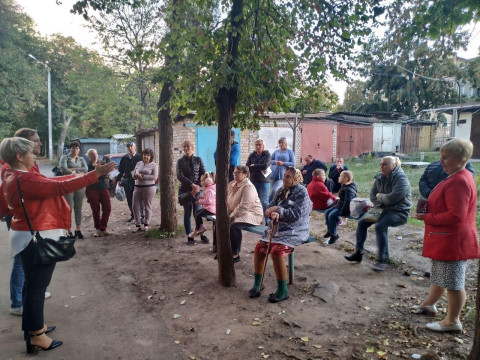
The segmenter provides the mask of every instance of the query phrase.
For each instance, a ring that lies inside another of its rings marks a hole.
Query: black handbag
[[[21,192],[19,178],[17,178],[17,184],[19,196],[30,231],[32,235],[32,241],[35,247],[34,264],[50,264],[71,259],[76,253],[74,246],[75,238],[74,236],[68,236],[66,237],[62,236],[57,240],[42,237],[39,232],[35,232],[25,207],[23,196]]]
[[[54,176],[63,176],[63,172],[62,171],[59,167],[55,166],[52,170],[52,171],[54,174]]]
[[[194,198],[190,191],[188,191],[179,194],[178,199],[180,205],[183,206],[192,201]]]

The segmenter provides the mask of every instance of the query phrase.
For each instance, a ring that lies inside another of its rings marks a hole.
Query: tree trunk
[[[476,305],[475,328],[474,340],[472,348],[467,360],[476,360],[480,359],[480,303],[480,263],[477,273],[477,284]]]
[[[229,88],[223,87],[219,89],[216,99],[216,106],[218,114],[218,136],[216,158],[217,179],[216,192],[216,227],[217,249],[220,283],[224,286],[233,286],[235,282],[235,271],[232,256],[230,238],[230,220],[227,211],[226,199],[227,197],[228,173],[231,147],[230,138],[230,133],[233,123],[233,117],[238,99],[238,80],[236,76],[235,62],[238,57],[238,49],[241,31],[236,31],[242,27],[243,21],[242,10],[243,12],[243,0],[234,0],[232,6],[229,16],[231,25],[231,29],[235,29],[235,33],[230,32],[228,39],[228,54],[232,55],[228,65],[232,70],[232,74],[229,84],[232,84]]]
[[[159,138],[159,175],[161,221],[160,230],[167,232],[175,232],[177,228],[176,206],[175,195],[175,176],[173,168],[173,129],[172,120],[170,117],[168,109],[162,109],[163,106],[168,103],[171,97],[173,85],[172,81],[166,81],[163,85],[159,101],[156,108],[160,109],[158,113],[158,123],[160,135]]]
[[[60,133],[58,141],[57,152],[57,159],[61,159],[60,158],[63,154],[63,150],[65,142],[67,131],[72,119],[72,117],[68,116],[65,109],[62,112],[62,124]]]

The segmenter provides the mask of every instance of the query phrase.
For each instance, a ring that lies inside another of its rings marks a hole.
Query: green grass
[[[380,171],[379,166],[381,158],[368,156],[363,158],[353,159],[345,159],[345,165],[354,173],[354,180],[357,184],[358,188],[358,197],[369,197],[370,191],[373,184],[373,177]],[[421,197],[418,184],[421,176],[425,170],[425,167],[421,168],[414,168],[403,166],[403,169],[408,178],[411,185],[412,200],[414,208],[411,210],[415,210],[417,199]],[[424,154],[424,162],[432,162],[439,159],[439,152],[429,152]],[[477,193],[480,186],[480,163],[476,162],[471,164],[473,165],[475,171],[476,177]],[[420,161],[420,153],[415,154],[411,154],[406,158],[402,159],[402,162],[409,161]],[[423,226],[423,222],[409,217],[408,224],[418,226]],[[476,223],[477,225],[477,229],[480,229],[480,216],[477,211]],[[480,207],[480,201],[477,199],[477,208]]]

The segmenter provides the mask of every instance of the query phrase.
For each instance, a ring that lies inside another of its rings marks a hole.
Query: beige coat
[[[230,218],[233,218],[233,222],[238,223],[246,223],[254,225],[260,225],[264,216],[262,207],[256,190],[254,186],[247,177],[241,183],[237,185],[235,181],[229,182],[227,189],[227,208]]]

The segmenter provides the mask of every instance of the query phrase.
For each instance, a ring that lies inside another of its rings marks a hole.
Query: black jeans
[[[56,264],[34,264],[34,257],[35,251],[33,242],[30,242],[28,246],[20,253],[22,261],[25,277],[23,300],[23,307],[22,330],[26,332],[31,331],[38,331],[44,327],[44,310],[45,292],[50,283],[54,269]]]
[[[128,178],[128,185],[127,183],[126,185],[127,181],[122,180],[122,182],[125,192],[128,205],[130,212],[131,217],[135,216],[133,214],[132,202],[134,189],[133,183],[134,185],[134,180],[130,178]]]
[[[240,251],[241,251],[242,235],[242,229],[245,227],[251,225],[247,223],[238,222],[240,223],[231,223],[230,228],[230,235],[232,254],[235,255],[239,255]]]
[[[195,230],[198,230],[200,226],[201,225],[203,224],[203,220],[202,218],[208,215],[214,215],[214,214],[207,210],[203,208],[202,208],[196,212],[195,215]]]

